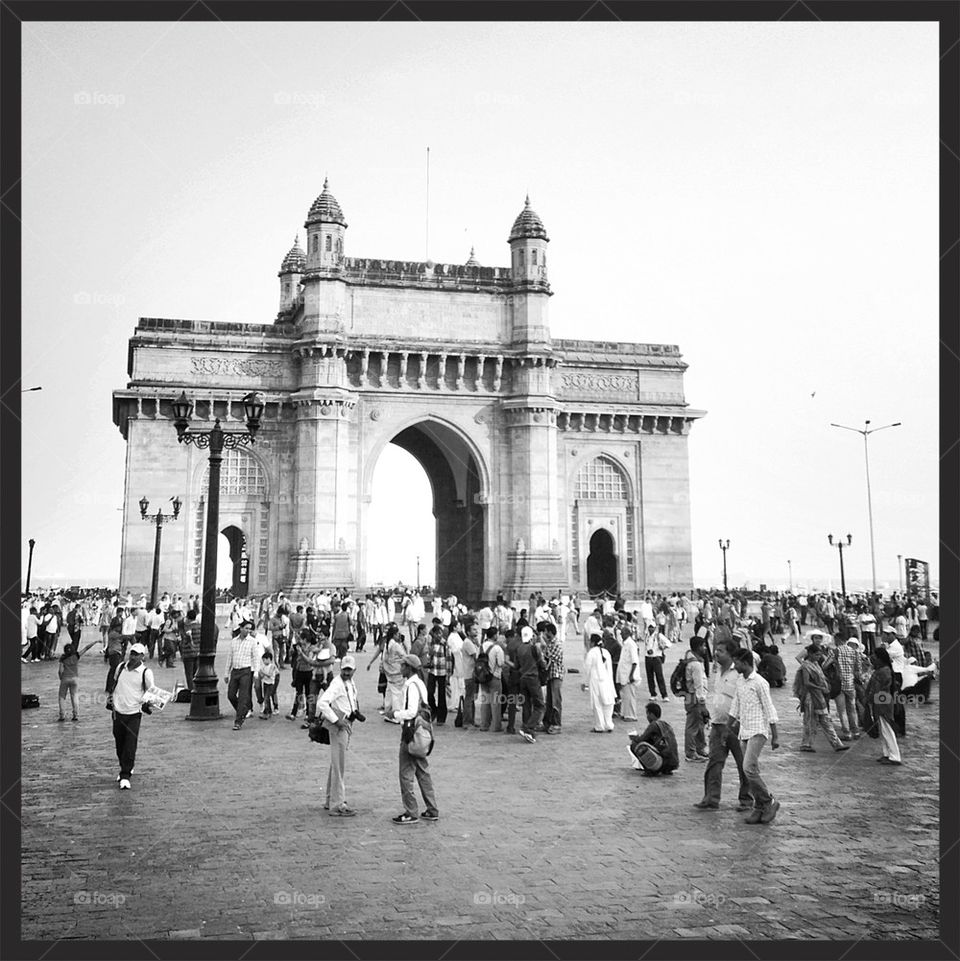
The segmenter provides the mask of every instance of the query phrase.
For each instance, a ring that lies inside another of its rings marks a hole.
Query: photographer
[[[357,812],[346,804],[344,778],[346,755],[352,732],[352,724],[355,719],[363,723],[367,718],[360,712],[357,693],[353,678],[356,664],[353,655],[347,654],[342,658],[339,675],[334,678],[318,700],[316,706],[317,714],[323,718],[323,724],[330,736],[331,757],[323,808],[329,811],[330,816],[351,817]]]

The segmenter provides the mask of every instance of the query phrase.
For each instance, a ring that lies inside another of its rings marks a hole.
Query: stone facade
[[[195,427],[243,428],[242,396],[257,388],[268,400],[262,426],[252,447],[224,454],[219,527],[243,532],[245,584],[251,593],[367,585],[367,515],[376,460],[387,443],[396,443],[416,456],[431,479],[437,523],[437,588],[472,599],[508,592],[614,585],[624,593],[691,584],[687,433],[702,412],[688,408],[683,394],[684,363],[676,346],[552,339],[548,329],[547,232],[527,201],[510,234],[510,267],[399,262],[345,257],[343,213],[325,185],[307,218],[307,250],[294,245],[280,269],[280,308],[274,324],[257,325],[142,318],[129,344],[127,388],[114,392],[114,420],[128,443],[120,584],[136,592],[150,586],[154,529],[140,520],[137,500],[179,494],[184,502],[181,520],[164,528],[160,581],[165,588],[200,591],[207,452],[177,443],[170,404],[184,389],[192,401]]]

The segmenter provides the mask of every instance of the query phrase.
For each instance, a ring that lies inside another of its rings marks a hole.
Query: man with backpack
[[[476,658],[474,676],[479,690],[480,716],[479,730],[486,731],[492,729],[496,734],[502,730],[502,671],[505,661],[504,651],[497,642],[498,632],[496,627],[489,627]]]
[[[120,769],[117,779],[120,790],[131,790],[131,779],[138,745],[144,693],[155,684],[152,671],[144,666],[143,661],[146,650],[144,645],[135,643],[130,646],[127,662],[118,664],[112,673],[109,688],[111,700],[115,746]]]
[[[690,762],[704,762],[709,758],[705,734],[705,722],[710,719],[706,704],[707,690],[702,657],[703,648],[701,639],[695,636],[690,638],[690,648],[678,664],[671,677],[671,689],[675,694],[684,696],[686,718],[684,736],[685,759]]]

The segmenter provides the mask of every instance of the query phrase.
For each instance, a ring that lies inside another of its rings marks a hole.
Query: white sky
[[[483,265],[508,265],[507,234],[527,190],[549,233],[553,336],[677,343],[690,367],[684,384],[690,405],[710,411],[690,434],[694,577],[699,585],[720,582],[719,537],[730,538],[730,580],[786,584],[789,557],[795,583],[837,584],[837,552],[825,542],[828,532],[854,535],[845,559],[850,582],[869,580],[870,564],[862,440],[827,424],[904,423],[870,440],[878,580],[897,586],[897,553],[927,559],[938,576],[937,24],[888,24],[23,24],[23,384],[44,390],[23,395],[23,537],[37,539],[33,579],[115,581],[118,571],[125,443],[111,421],[111,390],[126,386],[126,344],[139,315],[267,323],[276,316],[279,264],[327,175],[348,220],[347,255],[424,259],[425,149],[431,147],[430,258],[463,263],[472,244]],[[417,466],[405,489],[402,523],[384,521],[370,555],[385,558],[373,578],[412,580],[419,552],[423,581],[433,580],[433,537],[425,477]],[[420,503],[419,543],[405,528]]]

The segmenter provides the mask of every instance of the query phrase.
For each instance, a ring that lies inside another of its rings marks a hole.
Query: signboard
[[[908,596],[919,596],[924,597],[929,594],[929,566],[928,562],[910,558],[905,558],[905,583]]]

